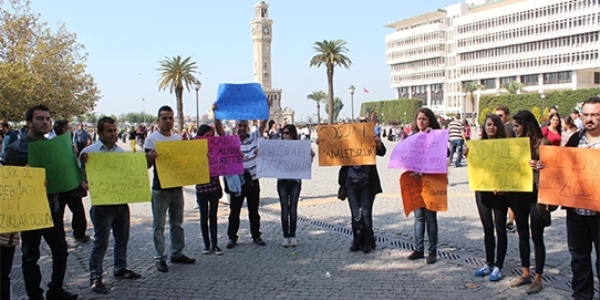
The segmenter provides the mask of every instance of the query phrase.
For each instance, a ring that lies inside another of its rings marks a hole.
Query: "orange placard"
[[[548,146],[540,146],[540,160],[544,163],[545,167],[540,172],[540,181],[538,198],[540,203],[600,211],[600,150],[594,149]]]
[[[418,179],[410,175],[414,172],[407,171],[402,174],[400,178],[400,185],[405,214],[407,216],[416,209],[424,207],[432,211],[447,211],[447,174],[423,174],[420,179]]]
[[[343,166],[366,165],[375,165],[376,161],[375,157],[376,153],[376,147],[374,139],[374,123],[352,123],[348,124],[324,125],[319,125],[318,129],[319,147],[319,166]]]

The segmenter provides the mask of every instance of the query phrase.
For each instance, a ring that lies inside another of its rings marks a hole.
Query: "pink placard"
[[[212,177],[216,176],[244,174],[243,163],[243,159],[241,153],[239,136],[235,135],[227,136],[208,137],[208,144],[209,168],[211,178]]]
[[[429,174],[447,174],[447,155],[448,131],[441,129],[439,130],[433,130],[428,133],[421,132],[413,135],[405,139],[396,145],[392,151],[388,168],[400,169]]]

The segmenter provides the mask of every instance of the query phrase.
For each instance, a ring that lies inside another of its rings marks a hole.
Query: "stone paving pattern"
[[[66,286],[84,299],[486,299],[568,299],[571,292],[545,284],[541,294],[528,296],[522,288],[509,288],[508,281],[517,274],[508,270],[519,270],[517,233],[509,233],[509,249],[505,266],[505,278],[496,284],[471,275],[476,268],[441,258],[434,265],[427,265],[424,260],[410,261],[406,259],[411,250],[381,241],[376,250],[369,254],[348,251],[351,239],[348,234],[313,224],[319,222],[350,228],[350,213],[347,202],[336,200],[338,167],[319,167],[316,158],[313,165],[313,180],[303,180],[299,216],[310,218],[313,222],[299,221],[297,232],[299,247],[281,248],[282,234],[278,213],[279,205],[275,179],[261,179],[261,232],[267,246],[261,247],[251,242],[246,210],[242,210],[239,245],[233,249],[226,249],[228,207],[224,204],[219,207],[219,245],[224,251],[224,256],[204,255],[194,188],[185,187],[185,213],[186,255],[198,259],[194,265],[169,264],[169,273],[161,273],[156,270],[153,259],[154,251],[152,239],[152,215],[149,203],[131,204],[131,233],[128,258],[128,267],[143,274],[143,279],[131,281],[113,279],[112,274],[112,247],[108,249],[105,259],[105,283],[110,290],[108,295],[96,294],[89,289],[89,256],[92,242],[80,245],[71,240],[70,211],[65,212],[65,222],[69,245],[69,253]],[[484,262],[483,234],[476,208],[473,192],[468,189],[467,168],[449,167],[449,196],[448,211],[438,213],[439,234],[438,251],[473,256]],[[389,154],[395,144],[385,141],[389,153],[377,161],[384,192],[377,196],[373,209],[374,229],[377,236],[393,241],[413,241],[413,215],[405,217],[399,193],[399,171],[387,169]],[[553,213],[552,225],[545,230],[547,252],[546,273],[562,280],[570,280],[570,258],[566,244],[565,212],[560,210]],[[20,249],[17,249],[13,271],[13,299],[25,299],[20,264]],[[45,285],[51,274],[49,248],[43,243],[42,259],[40,259]],[[93,235],[92,225],[88,217],[88,234]],[[88,210],[90,203],[87,197],[83,202]],[[120,144],[123,148],[130,150],[128,145]]]

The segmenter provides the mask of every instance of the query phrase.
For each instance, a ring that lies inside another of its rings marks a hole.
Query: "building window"
[[[533,74],[531,75],[527,75],[521,76],[521,82],[526,86],[534,86],[539,84],[539,75],[537,74]]]
[[[594,84],[600,84],[600,72],[595,72],[594,75]]]
[[[572,81],[572,73],[571,71],[567,71],[565,72],[545,73],[543,76],[544,84],[554,84],[567,83],[571,83]]]
[[[514,77],[504,77],[500,78],[500,82],[501,86],[503,84],[507,84],[513,81],[516,81],[516,77],[512,76]],[[511,66],[511,68],[514,68],[514,66]]]
[[[495,78],[491,78],[489,79],[485,79],[481,80],[481,84],[485,86],[487,90],[488,89],[495,89],[496,87],[496,80]]]

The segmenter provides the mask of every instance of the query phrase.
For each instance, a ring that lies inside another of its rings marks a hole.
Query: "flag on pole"
[[[363,88],[363,93],[367,94],[370,92],[365,88]]]

